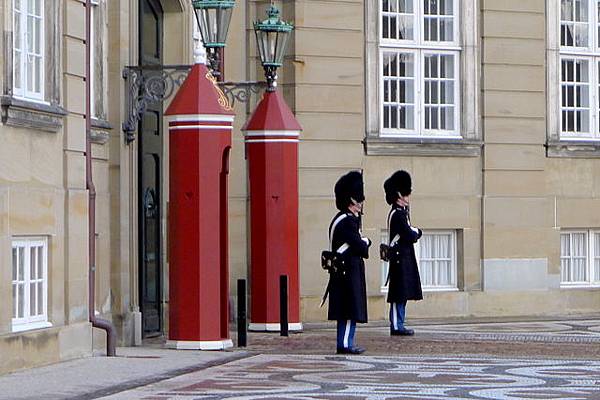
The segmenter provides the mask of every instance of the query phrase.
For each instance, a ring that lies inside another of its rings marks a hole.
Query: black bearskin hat
[[[350,204],[352,204],[352,199],[357,202],[361,202],[365,200],[363,184],[363,178],[361,173],[357,171],[352,171],[339,178],[335,185],[334,190],[337,208],[342,211],[347,209]]]
[[[412,190],[412,184],[411,177],[409,173],[403,170],[399,170],[390,176],[384,183],[384,187],[386,202],[391,205],[398,199],[398,192],[403,196],[407,196],[411,194]]]

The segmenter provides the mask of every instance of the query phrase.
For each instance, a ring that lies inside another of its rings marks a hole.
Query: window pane
[[[433,266],[433,262],[431,261],[422,261],[420,266],[422,275],[423,285],[428,286],[432,286],[433,284],[433,272],[432,274]]]
[[[585,59],[563,58],[561,61],[561,112],[562,110],[561,128],[562,132],[571,134],[590,133],[590,75],[589,60]]]
[[[15,49],[20,49],[22,48],[21,43],[22,29],[21,24],[21,14],[17,12],[14,12],[13,17],[13,25],[14,33],[13,31],[14,39],[14,43]]]
[[[456,285],[453,281],[453,243],[452,245],[453,236],[448,233],[440,233],[434,234],[425,232],[419,242],[420,246],[419,268],[423,285],[431,287],[444,287]]]
[[[454,19],[453,0],[424,0],[423,6],[424,4],[423,12],[424,16],[423,23],[423,35],[425,41],[438,41],[447,42],[454,41]]]
[[[382,35],[384,39],[409,40],[414,40],[414,21],[413,0],[387,0],[382,2]]]
[[[43,247],[41,246],[37,247],[37,257],[38,262],[37,264],[38,272],[37,277],[38,275],[38,279],[46,279],[48,278],[44,276],[43,270],[43,266],[45,261],[44,258]]]
[[[454,90],[454,80],[455,76],[454,65],[455,56],[452,54],[425,54],[424,59],[424,99],[423,103],[425,107],[425,129],[454,131],[454,107],[437,107],[440,105],[454,105],[455,101]]]
[[[453,284],[453,282],[451,282],[451,265],[450,261],[440,261],[438,262],[439,270],[439,285],[444,286],[449,286]]]
[[[18,256],[17,249],[13,247],[12,250],[12,280],[14,281],[18,280]]]
[[[590,15],[588,8],[588,0],[561,0],[561,46],[574,47],[585,47],[589,46],[588,30]]]
[[[584,233],[572,233],[573,245],[572,249],[574,257],[585,257],[587,254],[587,235]]]
[[[34,60],[34,81],[35,79],[34,88],[34,92],[37,93],[41,93],[41,81],[42,71],[41,58],[39,57],[35,57]]]
[[[600,232],[594,232],[593,235],[593,252],[594,256],[592,262],[592,281],[596,282],[600,282]]]
[[[25,298],[24,291],[24,284],[18,284],[18,301],[17,299],[18,305],[17,314],[17,318],[23,318],[24,316],[24,296]]]
[[[414,102],[415,90],[414,75],[415,71],[414,60],[414,55],[411,53],[384,53],[383,57],[384,69],[383,93],[384,101],[383,109],[384,119],[384,128],[399,129],[414,129]]]
[[[43,283],[38,283],[37,290],[37,314],[39,315],[43,315],[44,313],[44,305],[43,307],[44,301],[44,295],[43,290],[44,286]]]
[[[561,257],[567,257],[571,255],[570,246],[570,235],[568,234],[562,234],[560,235],[561,241]]]
[[[21,14],[15,11],[13,14],[13,30],[14,28],[13,37],[13,86],[18,95],[22,86],[22,46],[23,48],[22,40],[23,34],[22,29],[21,18]],[[21,9],[18,0],[15,4],[16,9]]]
[[[31,283],[29,286],[29,295],[30,293],[29,302],[29,316],[33,316],[37,315],[36,308],[37,303],[36,299],[37,291],[36,283]]]
[[[31,246],[30,251],[30,261],[29,265],[30,271],[30,280],[33,280],[38,279],[37,272],[37,255],[36,248]]]
[[[17,284],[13,284],[12,287],[12,294],[13,308],[13,312],[12,317],[15,318],[17,317],[18,304],[17,289]]]
[[[24,281],[25,277],[25,264],[24,255],[25,255],[24,251],[24,247],[19,247],[18,250],[18,280],[20,281]]]

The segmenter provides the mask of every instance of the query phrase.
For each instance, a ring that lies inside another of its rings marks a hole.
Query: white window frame
[[[21,282],[24,286],[23,302],[24,300],[23,313],[23,317],[18,318],[15,314],[18,305],[13,299],[12,311],[13,315],[12,320],[12,332],[18,332],[35,329],[50,327],[53,325],[48,321],[48,243],[47,239],[42,237],[22,238],[15,237],[12,241],[12,249],[24,248],[24,275],[22,281],[13,276],[11,277],[12,283],[11,287]],[[31,261],[30,259],[32,247],[42,247],[43,260],[42,265],[42,278],[35,279],[42,282],[42,313],[32,316],[30,314],[30,297],[31,271]],[[11,271],[13,261],[11,259]],[[17,294],[16,299],[19,299]]]
[[[562,112],[566,110],[571,111],[575,111],[579,109],[583,109],[583,107],[562,107],[562,78],[558,78],[559,82],[561,95],[560,110],[561,117],[560,121],[561,125],[560,131],[561,138],[566,139],[589,139],[595,136],[594,131],[598,113],[596,101],[597,102],[594,88],[598,87],[595,71],[598,71],[594,67],[594,62],[598,63],[600,59],[597,58],[595,61],[593,57],[586,57],[574,55],[561,54],[559,70],[562,77],[562,65],[563,60],[570,60],[575,61],[582,60],[588,62],[588,68],[590,76],[588,78],[587,87],[588,85],[589,111],[588,132],[564,132],[562,129]]]
[[[13,58],[13,76],[12,74],[13,83],[12,88],[14,96],[32,101],[44,103],[45,95],[45,45],[46,41],[45,26],[45,0],[41,0],[41,14],[38,18],[40,19],[40,53],[36,56],[40,57],[39,81],[40,89],[39,93],[27,90],[27,77],[28,65],[27,58],[29,51],[27,43],[27,37],[30,33],[27,31],[28,5],[28,0],[22,0],[22,7],[20,11],[21,29],[20,41],[23,47],[20,50],[21,54],[18,61],[16,60],[15,53],[15,43],[17,39],[13,29],[13,48],[12,52]],[[16,79],[14,66],[17,62],[20,64],[21,72],[20,88],[17,88],[15,84]],[[14,23],[15,9],[15,0],[12,0],[11,18]]]
[[[95,93],[97,85],[97,80],[95,74],[95,59],[97,51],[96,48],[96,16],[97,12],[98,0],[91,0],[91,10],[90,21],[91,19],[90,28],[91,26],[90,33],[90,92],[91,96],[90,103],[90,111],[92,118],[96,118],[96,108]]]
[[[574,46],[562,46],[561,41],[562,21],[561,0],[548,1],[548,122],[550,139],[561,141],[600,141],[600,98],[598,93],[600,89],[598,77],[600,70],[600,41],[598,37],[598,28],[600,24],[597,8],[597,0],[587,0],[588,10],[588,19],[587,23],[588,47]],[[589,119],[590,132],[563,132],[562,123],[562,91],[561,72],[563,59],[581,59],[588,60],[589,66],[589,100],[590,104]]]
[[[422,285],[423,292],[448,292],[459,291],[458,287],[457,254],[457,231],[452,229],[447,230],[424,230],[423,235],[451,235],[451,261],[450,259],[451,267],[450,275],[451,284],[449,285],[428,286]],[[388,293],[388,286],[384,283],[386,283],[389,267],[389,263],[381,260],[381,280],[380,293]],[[415,245],[415,254],[419,268],[419,272],[421,275],[421,239]],[[388,243],[388,236],[387,229],[381,229],[381,243]]]
[[[383,39],[383,0],[379,0],[378,5],[379,30],[378,34],[379,40],[379,69],[378,73],[379,97],[378,101],[379,131],[382,137],[427,138],[462,139],[461,130],[461,73],[462,53],[460,43],[461,22],[459,0],[453,0],[453,41],[435,42],[424,41],[424,25],[423,0],[414,0],[413,28],[419,27],[414,30],[414,40]],[[383,62],[384,52],[415,52],[415,96],[414,130],[391,128],[384,128],[384,89]],[[423,61],[426,54],[455,54],[454,71],[454,130],[425,130],[425,106]]]
[[[561,266],[560,274],[561,278],[560,288],[600,288],[600,276],[595,277],[594,268],[594,262],[596,258],[600,258],[600,254],[595,254],[595,242],[596,237],[600,237],[600,230],[592,229],[565,229],[560,231],[560,235],[566,234],[570,234],[570,247],[572,250],[572,234],[586,234],[586,240],[587,249],[586,256],[586,273],[588,278],[587,281],[579,281],[575,282],[571,281],[563,281],[562,259],[566,257],[562,257],[562,247],[560,252]],[[562,239],[559,245],[562,246]],[[572,255],[568,258],[572,259]]]

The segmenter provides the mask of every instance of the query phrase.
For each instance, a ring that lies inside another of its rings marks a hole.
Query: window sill
[[[423,294],[424,293],[428,293],[453,292],[457,292],[461,291],[458,288],[454,287],[438,287],[440,288],[432,287],[422,287]]]
[[[584,139],[565,139],[556,141],[558,140],[549,141],[546,145],[547,157],[558,158],[600,158],[600,140]]]
[[[421,138],[410,137],[367,137],[364,141],[365,150],[367,155],[371,155],[394,156],[398,155],[413,156],[440,156],[463,157],[477,157],[481,155],[482,142],[455,138],[429,138],[425,137]]]
[[[49,104],[17,98],[5,95],[0,97],[0,105],[2,109],[2,123],[6,125],[24,128],[29,128],[42,131],[56,133],[63,127],[63,117],[67,114],[66,110],[57,105]]]
[[[92,118],[91,125],[91,139],[92,143],[104,145],[108,142],[110,136],[108,131],[113,129],[112,125],[107,121],[103,119]]]
[[[600,288],[600,284],[593,284],[579,283],[575,284],[565,283],[561,283],[560,285],[560,289],[574,289],[578,290],[587,289],[598,289]]]
[[[12,326],[12,333],[16,333],[28,331],[38,329],[48,328],[53,326],[50,322],[44,321],[40,322],[37,322],[27,323],[15,325]]]
[[[457,292],[461,291],[458,288],[454,287],[442,287],[438,288],[432,287],[422,287],[422,292],[425,293],[446,293]],[[387,286],[383,286],[381,287],[380,288],[380,293],[385,294],[389,293],[388,292],[388,288]]]

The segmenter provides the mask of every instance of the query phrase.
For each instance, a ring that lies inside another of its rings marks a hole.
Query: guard
[[[382,258],[389,263],[388,280],[389,284],[387,301],[390,305],[390,335],[395,336],[414,336],[414,330],[405,328],[405,309],[407,300],[423,300],[419,271],[414,249],[414,245],[422,235],[422,230],[411,226],[409,212],[409,198],[412,191],[412,181],[409,173],[403,170],[398,170],[384,182],[384,189],[387,203],[392,206],[388,216],[388,229],[389,235],[387,252],[382,251]]]
[[[357,171],[351,171],[338,180],[334,189],[336,202],[336,206],[340,211],[334,218],[329,227],[330,251],[325,253],[325,258],[323,265],[330,273],[329,282],[323,302],[329,293],[330,298],[329,302],[328,319],[337,321],[337,354],[362,354],[365,350],[354,345],[354,337],[357,323],[368,323],[365,271],[364,259],[368,258],[368,253],[371,243],[370,239],[361,236],[360,230],[362,207],[365,199],[362,174]]]

